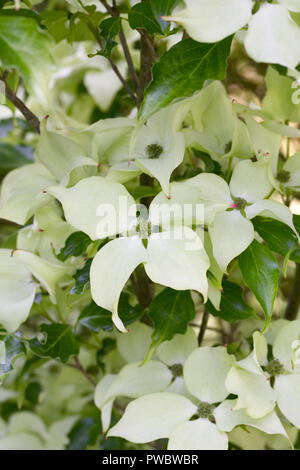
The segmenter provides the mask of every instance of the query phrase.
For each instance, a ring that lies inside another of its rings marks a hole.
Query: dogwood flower
[[[228,395],[224,380],[235,361],[234,357],[229,355],[224,347],[202,347],[194,350],[185,361],[183,368],[183,376],[186,387],[190,394],[190,399],[182,395],[166,392],[145,395],[131,402],[127,407],[124,414],[118,423],[110,429],[108,436],[119,436],[136,443],[145,443],[162,438],[169,438],[168,450],[208,450],[212,449],[225,450],[228,446],[228,438],[226,432],[238,425],[247,424],[271,434],[286,434],[276,414],[272,412],[263,420],[255,420],[248,417],[242,412],[231,411],[234,400],[225,400]]]
[[[154,199],[152,203],[169,204],[173,203],[182,204],[189,203],[196,204],[202,202],[204,206],[204,220],[207,225],[213,248],[213,255],[220,268],[225,272],[230,261],[243,252],[252,242],[255,234],[251,219],[259,215],[263,215],[277,219],[288,225],[295,231],[292,218],[292,214],[289,209],[277,201],[265,199],[273,189],[269,179],[270,163],[266,157],[255,163],[249,160],[243,160],[235,166],[229,185],[221,178],[216,175],[203,173],[183,182],[171,184],[170,201],[164,200],[164,196],[160,194]]]
[[[121,236],[109,242],[97,253],[92,262],[90,271],[91,291],[93,300],[100,306],[112,312],[115,325],[122,331],[126,330],[118,315],[118,302],[121,291],[136,267],[143,263],[147,274],[152,281],[179,290],[193,289],[203,294],[206,300],[208,285],[206,275],[210,262],[199,236],[191,228],[182,225],[162,231],[151,231],[151,227],[158,226],[159,219],[153,210],[153,205],[150,206],[150,220],[136,217],[137,208],[132,197],[121,184],[111,182],[102,177],[90,177],[82,180],[71,188],[64,188],[60,186],[49,188],[49,192],[57,198],[62,204],[67,221],[76,228],[88,234],[93,240],[116,236],[125,232],[129,236]],[[147,249],[143,243],[143,238],[148,240]],[[120,199],[126,206],[120,207]],[[134,235],[130,235],[130,229],[134,229]],[[183,269],[186,274],[183,278],[182,274]]]
[[[276,391],[270,386],[269,376],[265,374],[261,366],[267,366],[267,345],[264,337],[258,332],[253,333],[253,350],[251,354],[244,359],[236,363],[231,369],[226,378],[226,387],[229,392],[238,396],[234,410],[244,409],[248,416],[257,419],[262,418],[273,410],[276,404]]]
[[[245,46],[248,53],[256,62],[278,63],[294,70],[300,61],[300,29],[298,25],[292,18],[290,12],[299,12],[299,2],[290,0],[279,0],[278,4],[271,4],[267,3],[261,4],[258,11],[252,15],[254,4],[253,0],[212,0],[208,2],[204,0],[184,0],[186,8],[180,11],[175,10],[174,14],[164,19],[181,24],[193,39],[200,42],[212,43],[221,40],[248,25],[248,29],[245,35]]]
[[[183,133],[180,132],[183,121],[190,108],[190,100],[185,100],[182,102],[176,103],[157,112],[149,118],[146,124],[142,124],[138,126],[134,135],[130,156],[130,159],[134,159],[137,166],[144,172],[156,178],[159,182],[164,192],[169,195],[169,182],[171,174],[179,165],[183,159],[185,151],[185,141]]]
[[[49,170],[50,172],[59,183],[63,185],[68,185],[74,171],[79,168],[91,166],[97,167],[97,162],[88,156],[85,149],[78,143],[72,139],[64,135],[57,132],[51,131],[46,128],[47,121],[43,120],[41,127],[41,134],[39,138],[36,150],[36,160]]]
[[[0,270],[1,274],[0,287],[0,322],[8,332],[15,332],[23,322],[26,321],[33,303],[36,291],[39,285],[34,281],[33,277],[37,279],[41,285],[47,290],[53,303],[56,303],[55,296],[55,287],[58,281],[68,274],[71,269],[61,264],[54,264],[40,258],[34,254],[23,250],[17,250],[13,252],[7,249],[0,249],[0,256],[1,263]]]
[[[253,334],[254,348],[252,353],[245,359],[236,363],[230,371],[226,379],[226,388],[232,393],[239,395],[234,409],[244,409],[248,415],[254,418],[261,418],[268,414],[275,406],[276,404],[284,416],[295,426],[299,429],[300,421],[299,405],[300,401],[300,321],[296,320],[291,322],[285,323],[276,336],[273,345],[273,359],[267,361],[267,342],[264,336],[257,332]],[[269,378],[273,378],[274,384],[272,388]]]
[[[214,158],[229,158],[233,156],[240,158],[251,158],[254,154],[253,146],[250,138],[249,131],[245,123],[239,118],[232,101],[227,95],[223,84],[217,81],[213,81],[202,89],[200,93],[191,100],[191,112],[193,123],[191,128],[182,129],[188,146],[208,152]]]
[[[54,422],[47,428],[39,416],[34,413],[27,411],[21,411],[10,416],[9,421],[3,428],[3,433],[0,434],[0,450],[63,450],[69,441],[68,434],[76,421],[76,417],[70,417]]]
[[[292,424],[298,428],[300,427],[300,320],[295,320],[284,325],[275,338],[273,346],[273,355],[274,359],[266,369],[270,374],[275,376],[274,387],[277,394],[277,404],[280,410],[283,414]]]
[[[252,15],[253,4],[252,0],[230,0],[225,2],[221,0],[213,0],[209,2],[202,0],[185,0],[185,9],[179,11],[175,11],[174,15],[164,18],[183,25],[189,35],[194,39],[200,42],[216,42],[234,33],[246,25]],[[234,10],[234,16],[232,13]]]
[[[4,219],[9,220],[23,226],[27,221],[35,212],[41,206],[48,203],[51,199],[44,191],[48,186],[55,184],[55,178],[44,166],[39,163],[33,163],[12,171],[6,175],[2,183],[0,199],[0,217]]]
[[[54,253],[58,253],[64,247],[66,239],[76,230],[62,219],[62,215],[60,210],[53,200],[37,210],[32,225],[29,225],[18,231],[17,238],[17,249],[33,252],[39,255],[42,259],[57,263],[57,258]],[[74,260],[68,261],[67,259],[66,263],[70,262],[72,264]]]
[[[275,179],[279,184],[282,188],[288,188],[297,190],[300,186],[300,151],[295,154],[287,159],[282,167],[279,172],[275,175]],[[275,187],[278,187],[278,183],[275,183]]]
[[[197,339],[193,329],[189,327],[185,334],[178,334],[174,336],[172,340],[163,342],[158,349],[154,359],[142,364],[140,363],[145,357],[151,343],[151,339],[152,329],[146,325],[141,323],[135,323],[131,328],[127,335],[118,334],[117,344],[121,355],[129,364],[125,365],[118,374],[108,374],[103,377],[96,387],[94,398],[95,403],[101,412],[102,429],[105,433],[110,425],[113,402],[117,396],[122,396],[132,398],[137,398],[152,393],[164,391],[189,396],[183,378],[183,366],[185,361],[192,351],[197,348]]]
[[[84,169],[88,167],[97,167],[98,162],[88,156],[82,146],[72,139],[56,132],[47,130],[46,125],[46,119],[41,124],[41,135],[39,139],[36,151],[36,162],[24,166],[10,172],[4,179],[1,187],[0,204],[0,217],[14,222],[23,225],[32,217],[39,208],[52,201],[47,192],[47,188],[56,184],[68,185],[73,177],[77,178],[86,176]]]

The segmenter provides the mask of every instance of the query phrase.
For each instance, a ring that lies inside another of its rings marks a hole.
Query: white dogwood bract
[[[125,210],[130,211],[130,207],[136,205],[133,199],[121,184],[109,182],[105,178],[92,176],[79,181],[76,185],[70,188],[66,188],[59,186],[49,188],[49,193],[56,197],[62,203],[67,221],[76,228],[88,234],[92,240],[94,240],[126,231],[129,225],[128,215]],[[124,199],[124,213],[120,214],[119,200],[122,196]],[[102,220],[106,214],[105,223],[102,224]]]
[[[192,402],[183,396],[167,393],[145,395],[130,403],[127,408],[125,413],[119,422],[109,431],[108,436],[119,436],[129,440],[132,442],[143,443],[149,442],[158,439],[169,437],[171,432],[179,425],[187,421],[196,412],[197,408]]]
[[[132,146],[130,158],[134,159],[138,167],[144,172],[156,178],[159,182],[164,192],[169,196],[169,183],[172,172],[179,166],[183,159],[185,150],[185,142],[183,133],[178,131],[188,110],[188,105],[184,103],[177,105],[176,104],[156,113],[148,119],[147,124],[138,127],[134,136]]]
[[[205,419],[200,418],[193,421],[187,422],[179,426],[171,433],[168,445],[168,450],[227,450],[228,446],[228,438],[226,434],[218,429],[214,424]]]
[[[239,117],[235,110],[234,104],[228,96],[224,87],[220,82],[213,81],[203,88],[199,94],[195,96],[191,103],[191,113],[194,125],[193,128],[187,128],[183,129],[187,145],[207,152],[213,157],[229,158],[232,156],[242,158],[250,158],[253,154],[253,145],[251,141],[248,128],[245,124]]]
[[[267,344],[265,338],[258,331],[253,336],[254,350],[248,357],[238,362],[221,347],[214,348],[208,347],[195,348],[186,358],[182,360],[184,381],[189,394],[177,386],[177,391],[170,394],[170,386],[165,392],[151,394],[151,388],[141,397],[130,403],[121,419],[109,432],[108,436],[119,436],[134,442],[144,443],[164,437],[169,437],[168,449],[193,450],[228,449],[228,438],[226,434],[239,426],[249,426],[271,435],[281,435],[289,441],[287,433],[275,411],[276,400],[283,413],[295,426],[295,412],[293,420],[289,417],[293,404],[297,407],[298,399],[297,393],[299,381],[289,388],[289,401],[283,403],[277,393],[280,387],[289,386],[288,381],[282,385],[281,380],[288,376],[283,375],[276,378],[279,385],[273,389],[269,383],[268,376],[260,366],[267,367]],[[163,343],[159,348],[169,353],[162,357],[158,350],[158,358],[167,357],[169,365],[174,364],[185,350],[191,331],[183,335],[179,335],[170,342]],[[95,396],[99,406],[103,406],[105,420],[105,393],[108,401],[116,379],[110,376],[99,383]],[[121,372],[132,383],[130,373],[127,365]],[[162,412],[163,429],[156,425]],[[226,399],[230,393],[238,394],[238,399]],[[170,408],[163,409],[169,398],[169,407],[175,406],[170,415]],[[141,428],[141,420],[145,424],[142,432]],[[175,351],[172,347],[172,343],[178,347]],[[145,369],[145,382],[148,373]],[[187,398],[181,400],[182,395]],[[179,378],[175,378],[173,383]]]
[[[42,259],[30,252],[19,250],[13,252],[7,249],[0,249],[1,264],[0,268],[2,276],[0,283],[0,297],[1,301],[0,316],[1,324],[10,332],[16,331],[19,327],[27,318],[30,312],[38,285],[32,276],[34,276],[48,292],[51,297],[53,302],[55,302],[55,287],[60,279],[68,273],[69,269],[60,264],[54,264]]]
[[[228,432],[232,431],[236,426],[243,425],[247,425],[260,430],[268,434],[281,434],[287,438],[287,435],[285,430],[276,413],[272,411],[264,417],[260,419],[254,419],[251,417],[242,409],[236,410],[237,400],[225,400],[214,410],[214,415],[218,423],[219,429]]]
[[[5,178],[1,186],[0,207],[0,216],[5,219],[10,220],[21,225],[25,224],[38,208],[50,201],[49,196],[44,191],[55,183],[55,179],[53,177],[45,167],[38,163],[34,163],[12,171]]]
[[[300,48],[299,44],[300,34],[300,28],[297,24],[291,17],[288,9],[281,5],[275,5],[265,4],[260,7],[259,11],[255,14],[249,23],[249,27],[245,40],[245,46],[248,53],[256,62],[264,62],[283,65],[292,69],[296,68],[300,60]]]
[[[228,392],[225,386],[225,379],[233,363],[233,358],[227,354],[227,353],[224,347],[212,348],[204,347],[193,352],[186,361],[184,367],[184,379],[189,391],[201,401],[209,403],[216,403],[223,400],[227,397]],[[195,365],[197,369],[197,373],[195,375]]]
[[[237,32],[248,24],[248,28],[245,35],[245,46],[248,53],[255,61],[278,64],[295,69],[300,60],[300,48],[299,44],[300,32],[299,26],[292,18],[289,11],[299,12],[299,6],[297,1],[279,1],[280,5],[276,4],[262,4],[256,13],[252,15],[254,4],[251,0],[232,0],[225,2],[221,0],[213,0],[208,3],[203,0],[185,0],[186,8],[165,19],[182,25],[190,36],[196,41],[212,43],[223,39]]]
[[[172,232],[155,233],[149,236],[147,250],[138,236],[124,237],[113,240],[104,246],[95,257],[91,267],[91,282],[92,296],[97,304],[113,312],[113,321],[121,331],[126,331],[118,315],[118,302],[120,294],[125,284],[136,267],[145,262],[145,269],[150,279],[163,285],[182,290],[191,289],[196,290],[206,297],[208,287],[206,273],[209,266],[209,259],[197,234],[187,227],[178,227]],[[185,247],[188,243],[196,245],[196,249],[190,251]],[[181,268],[186,265],[185,278],[181,278]],[[111,285],[113,279],[113,289],[106,287]],[[164,263],[160,262],[164,256]]]
[[[200,42],[216,42],[234,33],[241,28],[246,25],[251,16],[253,4],[252,0],[230,0],[226,2],[219,0],[211,0],[209,3],[204,0],[185,0],[185,4],[186,8],[181,11],[177,12],[168,19],[183,25],[190,36],[194,39]],[[231,14],[234,10],[235,14]]]

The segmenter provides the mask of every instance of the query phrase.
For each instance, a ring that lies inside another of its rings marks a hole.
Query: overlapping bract
[[[294,229],[291,212],[286,206],[270,198],[273,190],[297,189],[299,185],[299,155],[295,154],[279,168],[278,158],[282,134],[291,128],[272,119],[272,113],[277,114],[265,101],[263,111],[255,111],[232,102],[219,82],[210,82],[199,94],[171,105],[151,116],[146,124],[127,118],[108,119],[96,123],[84,130],[49,131],[44,120],[36,154],[36,162],[11,172],[3,181],[0,204],[0,216],[23,225],[34,215],[34,223],[18,232],[17,248],[33,252],[48,262],[59,265],[55,255],[62,248],[67,237],[75,230],[85,232],[94,241],[112,238],[94,257],[90,270],[91,296],[98,305],[112,312],[115,324],[121,331],[127,331],[118,316],[118,299],[133,271],[142,263],[151,281],[179,290],[191,289],[201,293],[205,302],[208,296],[215,308],[219,309],[222,272],[226,272],[230,262],[245,250],[254,239],[255,233],[251,220],[258,215],[275,218]],[[138,205],[126,187],[143,171],[157,180],[163,190],[153,199],[148,216],[137,217]],[[214,161],[218,161],[228,174],[227,178],[210,173],[202,172],[193,178],[173,182],[174,172],[195,151],[203,152]],[[63,266],[70,275],[81,264],[68,259]],[[217,284],[207,275],[208,269],[217,280]],[[262,123],[256,120],[255,115],[263,117]],[[57,206],[53,197],[61,203],[62,209]],[[231,176],[229,161],[233,163],[233,171]],[[293,106],[285,112],[293,113]],[[184,212],[187,204],[191,210]],[[208,229],[204,236],[203,228]]]
[[[257,62],[275,63],[294,69],[300,63],[300,48],[299,44],[300,34],[300,27],[290,14],[299,11],[299,2],[279,0],[278,4],[262,4],[253,15],[254,2],[250,0],[230,0],[225,2],[221,0],[212,0],[208,3],[204,0],[185,0],[185,9],[173,12],[172,16],[165,18],[183,26],[191,37],[196,41],[212,43],[221,40],[249,25],[245,35],[244,43],[247,53]]]
[[[168,449],[196,450],[227,449],[228,445],[227,433],[231,433],[238,425],[257,429],[269,435],[282,435],[288,442],[289,437],[276,412],[276,405],[285,416],[294,426],[299,427],[298,415],[299,387],[299,321],[281,323],[273,340],[273,357],[267,361],[267,341],[258,331],[253,334],[253,351],[244,359],[237,361],[233,355],[229,355],[224,347],[198,347],[191,340],[192,329],[184,335],[176,335],[173,339],[162,344],[155,359],[157,371],[146,365],[140,367],[144,372],[135,368],[135,364],[125,366],[117,376],[106,376],[99,384],[95,393],[95,401],[101,412],[107,431],[110,421],[108,411],[114,391],[118,384],[123,384],[118,390],[119,395],[137,397],[127,407],[120,421],[110,429],[108,436],[119,436],[136,443],[145,443],[162,438],[169,438]],[[158,367],[159,361],[164,362],[173,373],[172,383],[166,389],[166,384],[160,383]],[[141,347],[146,333],[150,334],[150,329],[146,326],[135,329],[135,334],[141,338]],[[148,375],[151,385],[147,392],[143,392]],[[162,387],[160,393],[151,391],[154,385]],[[227,398],[232,393],[237,395],[237,399]],[[270,377],[274,377],[274,382],[270,382]],[[144,375],[143,382],[138,379]],[[128,385],[132,391],[127,391]]]

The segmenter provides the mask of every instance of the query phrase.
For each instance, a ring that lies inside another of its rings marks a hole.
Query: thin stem
[[[118,77],[121,82],[128,93],[135,103],[137,103],[137,99],[136,97],[129,86],[126,81],[123,77],[118,68],[111,58],[108,58],[109,62],[113,70]]]
[[[126,61],[128,65],[129,72],[133,81],[138,97],[141,93],[141,87],[140,82],[137,75],[132,59],[127,43],[125,35],[123,30],[121,26],[120,34],[119,32],[119,37],[122,47]]]
[[[289,137],[285,138],[287,139],[286,156],[286,158],[287,160],[290,156],[290,139]],[[288,126],[289,126],[289,122],[288,120],[284,123]]]
[[[76,369],[80,371],[89,382],[94,386],[98,385],[97,384],[97,383],[87,372],[83,367],[80,362],[78,356],[74,356],[75,364],[67,364],[68,366]]]
[[[111,58],[107,58],[113,70],[130,96],[137,105],[137,99],[133,92],[120,72],[118,68]],[[91,21],[88,21],[88,26],[90,30],[94,35],[101,48],[102,46],[101,39],[97,30]]]
[[[141,93],[141,87],[133,62],[127,43],[125,35],[122,27],[122,25],[119,33],[119,37],[120,41],[131,77],[135,86],[135,87],[138,97]],[[108,12],[109,13],[113,16],[119,16],[119,14],[114,1],[113,8],[110,7],[105,0],[100,0],[101,2],[105,7]]]
[[[111,15],[113,16],[115,15],[115,11],[114,10],[106,1],[107,0],[100,0],[100,4],[101,2],[102,4]]]
[[[229,182],[231,174],[233,159],[233,157],[230,157],[229,160],[228,166],[226,174],[226,181]]]
[[[289,297],[288,302],[285,313],[285,318],[292,321],[296,319],[300,306],[300,265],[298,262],[296,265],[294,279],[292,289]]]
[[[37,116],[27,107],[23,101],[18,98],[14,92],[10,89],[5,80],[6,77],[5,74],[0,78],[0,80],[4,82],[5,86],[5,95],[8,100],[22,113],[25,118],[31,125],[36,131],[38,133],[40,133],[40,122]]]
[[[200,347],[204,338],[206,329],[207,327],[209,316],[209,312],[205,309],[203,314],[202,321],[198,337],[198,344]]]

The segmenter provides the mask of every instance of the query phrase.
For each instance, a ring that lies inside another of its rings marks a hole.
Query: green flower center
[[[272,359],[265,368],[265,371],[274,377],[275,376],[281,375],[284,371],[284,366],[276,359]]]
[[[281,170],[283,171],[278,172],[277,176],[277,180],[282,183],[285,183],[289,182],[291,175],[289,171]]]
[[[149,221],[141,217],[140,217],[138,221],[138,224],[136,228],[136,231],[139,235],[141,239],[148,239],[148,238],[151,233],[151,227]]]
[[[161,145],[157,144],[151,144],[146,147],[146,152],[149,159],[158,159],[163,152],[163,148]]]
[[[172,373],[174,380],[176,377],[180,377],[183,376],[183,365],[178,363],[171,366],[170,369]]]
[[[240,210],[244,210],[247,206],[248,204],[246,200],[242,198],[235,198],[233,199],[237,209]]]
[[[211,420],[209,421],[214,421],[214,418],[213,413],[214,407],[213,405],[206,402],[199,402],[198,407],[197,413],[200,419],[201,418],[205,418]]]

